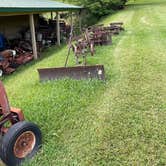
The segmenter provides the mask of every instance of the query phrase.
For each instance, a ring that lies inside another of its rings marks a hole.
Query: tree
[[[86,14],[86,19],[92,23],[93,23],[97,20],[103,16],[107,15],[114,12],[115,11],[119,9],[122,9],[124,6],[127,0],[78,0],[80,1],[76,0],[63,0],[63,2],[66,2],[75,4],[83,6],[87,9],[88,12]]]

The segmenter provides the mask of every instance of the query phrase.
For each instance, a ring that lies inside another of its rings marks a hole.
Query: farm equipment
[[[19,66],[26,63],[31,62],[29,61],[33,60],[33,55],[29,52],[27,52],[23,50],[20,48],[16,48],[13,50],[10,49],[0,52],[0,76],[2,76],[4,74],[10,74],[14,72],[18,66]]]
[[[95,46],[96,45],[105,45],[112,44],[112,35],[118,34],[122,31],[124,31],[123,22],[113,22],[112,24],[111,22],[109,26],[99,25],[92,26],[87,29],[87,34],[89,34],[89,40],[93,42]]]
[[[89,40],[93,42],[95,46],[96,45],[105,45],[112,44],[112,37],[109,29],[106,29],[103,25],[99,25],[97,26],[89,27],[86,34],[87,34],[88,37],[89,35]]]
[[[84,35],[80,37],[80,36],[74,39],[75,42],[71,43],[68,43],[71,45],[68,47],[72,47],[76,60],[76,63],[78,66],[79,62],[80,61],[78,61],[81,56],[83,59],[84,67],[86,64],[86,57],[88,53],[90,53],[92,57],[94,55],[95,51],[94,47],[94,43],[91,39],[90,41],[89,35],[87,31],[86,30]],[[67,65],[66,63],[65,66]]]
[[[4,73],[7,74],[8,74],[12,73],[16,70],[10,66],[9,60],[11,60],[11,56],[13,56],[14,52],[13,54],[13,50],[6,50],[0,53],[0,75],[1,77]]]
[[[11,108],[9,104],[6,92],[4,87],[1,81],[0,82],[0,139],[0,157],[4,163],[8,166],[15,166],[19,165],[26,159],[28,159],[34,156],[38,151],[41,146],[41,132],[37,125],[34,125],[36,124],[25,121],[24,116],[21,110],[17,108]]]
[[[40,80],[43,81],[59,79],[68,78],[80,80],[81,79],[91,79],[95,78],[101,80],[105,80],[104,71],[104,66],[102,65],[95,65],[93,66],[84,66],[68,67],[56,68],[52,68],[38,69],[39,74],[40,76]]]
[[[1,76],[5,73],[6,74],[10,74],[14,72],[16,70],[13,68],[11,68],[9,62],[4,60],[3,63],[1,60],[0,63],[0,76]]]
[[[119,34],[121,30],[122,31],[124,30],[123,23],[124,22],[114,22],[107,26],[101,25],[97,25],[89,27],[86,29],[84,29],[84,34],[75,38],[75,43],[73,43],[73,37],[72,30],[73,32],[73,27],[71,27],[71,30],[69,44],[69,48],[68,53],[65,64],[65,67],[58,68],[54,68],[38,69],[40,80],[44,81],[49,80],[56,79],[60,79],[66,77],[68,77],[74,79],[84,79],[95,78],[103,80],[105,79],[104,73],[105,74],[104,70],[104,66],[102,65],[86,66],[86,57],[89,52],[92,56],[93,56],[95,52],[94,47],[97,45],[108,45],[112,44],[112,35]],[[78,60],[81,56],[83,59],[83,66],[69,67],[67,67],[67,64],[69,56],[71,50],[72,48],[76,59],[76,63],[78,66],[79,62]]]
[[[91,79],[95,78],[100,80],[104,80],[105,79],[105,75],[104,66],[102,65],[95,65],[87,66],[86,63],[86,57],[88,52],[89,54],[89,51],[92,56],[94,55],[94,45],[93,41],[87,40],[86,35],[86,33],[81,40],[77,39],[75,43],[73,43],[73,28],[72,26],[70,35],[68,53],[66,59],[65,66],[60,68],[50,68],[38,69],[39,76],[41,81],[54,80],[66,78],[70,78],[79,80],[82,79]],[[78,58],[83,57],[83,62],[84,60],[83,66],[67,67],[67,65],[71,49],[73,49],[74,54],[76,59],[76,64],[79,64],[78,59]]]
[[[121,32],[119,31],[124,31],[123,22],[112,22],[114,23],[110,23],[110,27],[109,28],[112,34],[118,34]]]

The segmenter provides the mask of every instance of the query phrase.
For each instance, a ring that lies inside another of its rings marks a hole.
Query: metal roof
[[[39,12],[56,11],[74,10],[82,9],[81,8],[83,7],[72,5],[71,5],[59,2],[51,0],[0,0],[0,13],[5,12],[5,13],[20,12]]]

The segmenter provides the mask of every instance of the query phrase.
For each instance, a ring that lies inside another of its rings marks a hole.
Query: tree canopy
[[[91,19],[91,23],[92,21],[93,23],[101,17],[109,14],[114,12],[115,10],[122,9],[127,1],[128,0],[78,0],[80,1],[76,0],[62,0],[62,2],[64,2],[80,5],[84,6],[87,10],[88,11],[86,17],[89,17],[86,19]]]

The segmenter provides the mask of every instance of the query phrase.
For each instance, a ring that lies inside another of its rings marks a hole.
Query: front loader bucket
[[[54,80],[68,78],[79,80],[84,79],[94,79],[105,80],[105,75],[104,66],[102,65],[96,65],[94,66],[82,66],[70,67],[52,68],[38,69],[39,74],[40,78],[41,81]]]

